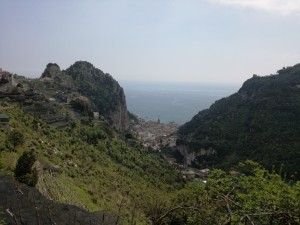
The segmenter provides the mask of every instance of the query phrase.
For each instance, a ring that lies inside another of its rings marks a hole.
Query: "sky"
[[[300,62],[300,0],[40,0],[0,0],[0,67],[8,71],[30,77],[39,77],[49,62],[57,63],[61,69],[66,69],[76,61],[81,60],[91,62],[94,66],[111,75],[117,80],[134,80],[176,82],[238,83],[250,78],[254,74],[263,75],[274,74],[284,66],[291,66]]]

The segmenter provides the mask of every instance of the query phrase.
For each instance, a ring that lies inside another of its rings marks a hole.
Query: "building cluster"
[[[149,148],[155,150],[160,151],[161,148],[164,147],[168,146],[173,147],[176,145],[176,136],[173,134],[177,131],[178,127],[178,124],[172,122],[170,123],[160,123],[160,121],[147,121],[142,119],[138,119],[138,121],[131,124],[131,129],[137,136],[142,143],[145,148]]]
[[[142,143],[144,147],[150,149],[154,150],[159,151],[164,147],[176,147],[176,137],[175,133],[178,129],[179,125],[175,123],[160,123],[160,121],[147,121],[142,119],[138,119],[138,121],[131,121],[131,129],[137,136]],[[206,179],[209,169],[205,169],[199,170],[201,169],[192,168],[182,164],[178,164],[175,158],[165,156],[166,160],[170,163],[177,167],[181,172],[183,179],[193,181],[200,181],[206,183]]]

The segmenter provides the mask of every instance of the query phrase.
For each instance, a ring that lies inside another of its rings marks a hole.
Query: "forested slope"
[[[179,148],[184,149],[187,157],[187,152],[193,152],[196,156],[192,163],[197,166],[204,167],[215,167],[230,168],[239,162],[248,159],[254,160],[271,169],[274,164],[277,169],[283,167],[291,175],[300,171],[300,71],[300,64],[279,70],[277,74],[263,77],[255,75],[250,79],[245,82],[238,92],[226,98],[221,99],[215,102],[209,109],[201,111],[190,121],[181,127],[179,131],[180,137],[178,141]]]

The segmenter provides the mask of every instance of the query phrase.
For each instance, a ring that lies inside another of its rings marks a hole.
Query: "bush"
[[[34,152],[32,151],[28,152],[24,152],[20,157],[17,162],[17,164],[15,170],[15,176],[17,180],[30,186],[34,187],[37,183],[38,178],[36,170],[33,169],[33,166],[36,160],[36,156]]]

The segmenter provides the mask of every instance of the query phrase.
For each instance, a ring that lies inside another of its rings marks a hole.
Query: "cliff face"
[[[241,161],[249,159],[256,161],[268,168],[271,169],[274,164],[277,169],[283,165],[286,170],[292,173],[300,170],[300,130],[298,125],[300,122],[299,110],[300,112],[300,64],[279,70],[277,74],[263,77],[255,75],[250,79],[245,82],[238,92],[226,98],[221,99],[217,101],[208,109],[201,111],[190,121],[184,125],[179,130],[178,151],[185,157],[187,163],[193,160],[193,164],[202,167],[220,167],[226,168],[231,167]],[[201,154],[201,149],[213,149],[214,151],[207,154]],[[184,152],[181,151],[184,145],[188,150]],[[189,154],[196,157],[187,157]]]
[[[121,130],[125,130],[128,126],[128,116],[127,109],[126,100],[124,92],[122,88],[118,87],[119,88],[115,91],[120,94],[118,95],[120,96],[119,101],[116,107],[115,106],[115,110],[112,110],[108,115],[113,124],[117,129]]]

